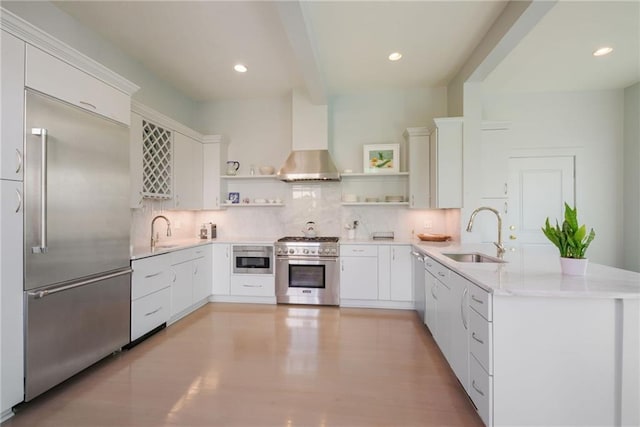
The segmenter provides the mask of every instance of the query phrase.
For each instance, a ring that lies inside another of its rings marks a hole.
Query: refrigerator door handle
[[[74,283],[54,288],[44,290],[36,291],[31,291],[27,292],[27,295],[38,299],[60,292],[83,286],[97,282],[132,273],[133,270],[130,268],[126,268],[126,269],[113,273]]]
[[[31,135],[41,136],[41,174],[40,178],[41,190],[41,196],[40,205],[41,209],[40,216],[40,246],[32,247],[32,253],[36,254],[41,253],[47,253],[47,133],[47,129],[43,128],[31,128]]]

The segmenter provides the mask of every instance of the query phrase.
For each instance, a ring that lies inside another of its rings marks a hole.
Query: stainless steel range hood
[[[328,150],[328,105],[317,105],[312,103],[307,93],[302,90],[293,90],[292,95],[292,150],[284,164],[276,175],[280,180],[288,182],[307,181],[340,181],[340,175]]]
[[[305,181],[340,181],[340,175],[334,163],[328,150],[298,150],[291,152],[282,168],[278,171],[277,176],[280,180],[288,182]]]

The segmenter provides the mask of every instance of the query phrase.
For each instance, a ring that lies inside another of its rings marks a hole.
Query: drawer
[[[211,263],[212,261],[212,250],[210,245],[203,245],[201,246],[192,247],[172,252],[171,255],[171,264],[173,265],[196,259],[198,258],[202,258],[207,256],[211,257]]]
[[[359,245],[345,244],[340,246],[340,256],[361,256],[378,257],[378,249],[377,245]]]
[[[131,305],[131,342],[158,326],[168,321],[170,316],[170,312],[171,292],[170,288],[166,288],[133,301]]]
[[[485,425],[492,426],[493,410],[493,377],[487,374],[472,354],[470,358],[470,366],[469,385],[468,392],[470,397],[477,409],[477,411]]]
[[[473,310],[469,310],[469,351],[473,354],[483,367],[489,374],[493,374],[493,359],[492,351],[493,347],[492,338],[492,323],[486,320],[476,312]]]
[[[424,263],[425,269],[435,277],[444,283],[447,282],[450,274],[450,270],[439,263],[435,261],[431,258],[425,255]]]
[[[131,299],[134,300],[162,289],[170,285],[170,275],[168,274],[170,259],[168,255],[161,255],[132,261],[132,265],[133,271],[132,276],[131,295]]]
[[[483,317],[489,321],[492,321],[492,298],[491,294],[482,289],[475,285],[471,284],[469,286],[469,306],[472,308]]]
[[[238,296],[256,296],[275,297],[275,283],[274,276],[270,275],[259,276],[249,275],[234,275],[231,277],[230,290],[230,294]]]
[[[129,96],[105,83],[78,69],[32,46],[27,45],[26,52],[26,62],[25,85],[29,87],[52,96],[89,111],[100,114],[129,126],[131,117],[131,101]]]

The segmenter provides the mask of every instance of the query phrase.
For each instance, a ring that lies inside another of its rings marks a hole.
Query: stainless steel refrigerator
[[[130,336],[130,285],[129,248],[130,214],[128,205],[129,183],[129,167],[128,128],[124,125],[27,88],[25,92],[26,109],[25,132],[25,274],[24,278],[25,328],[25,401],[28,401],[127,344]]]

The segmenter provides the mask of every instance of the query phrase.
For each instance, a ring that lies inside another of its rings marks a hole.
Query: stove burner
[[[336,237],[316,237],[310,238],[299,236],[289,236],[278,239],[278,242],[338,242],[340,238]]]

